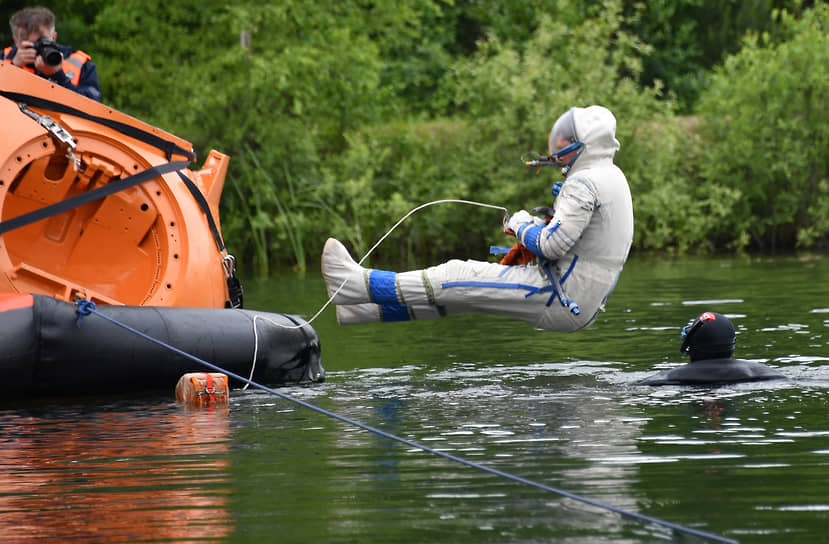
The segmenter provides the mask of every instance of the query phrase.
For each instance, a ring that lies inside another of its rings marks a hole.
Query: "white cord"
[[[473,205],[487,208],[503,210],[505,215],[505,222],[508,217],[508,211],[505,207],[488,204],[472,201],[456,199],[442,199],[428,202],[418,206],[411,210],[406,214],[389,229],[369,250],[357,263],[361,265],[391,233],[411,215],[424,208],[435,204],[448,203],[457,203]],[[333,299],[345,285],[349,279],[346,278],[342,283],[322,306],[319,311],[305,322],[311,323],[330,305]]]
[[[487,208],[504,210],[505,218],[508,219],[508,210],[504,207],[472,201],[455,199],[445,199],[443,200],[438,200],[425,203],[411,210],[389,229],[378,241],[360,260],[357,264],[361,264],[394,230],[410,216],[416,212],[424,208],[435,204],[446,203],[457,203],[473,205]]]
[[[505,225],[510,215],[506,207],[465,200],[457,199],[444,199],[427,202],[414,208],[407,213],[390,228],[369,250],[357,263],[361,265],[397,227],[413,214],[422,209],[432,205],[446,203],[456,203],[472,205],[487,208],[502,210],[505,214],[504,223]],[[247,389],[248,385],[253,378],[258,350],[259,337],[256,327],[256,320],[259,319],[270,323],[278,327],[289,329],[298,329],[311,323],[318,318],[325,309],[330,305],[334,298],[346,284],[348,281],[347,277],[316,313],[302,324],[289,326],[278,323],[269,318],[258,315],[255,315],[252,322],[253,328],[255,345],[252,364],[248,383],[242,389]]]
[[[258,346],[259,342],[258,333],[256,327],[256,319],[266,319],[269,321],[273,322],[271,319],[264,318],[259,315],[254,315],[252,325],[253,325],[254,339],[254,349],[251,370],[249,375],[248,380],[242,388],[242,390],[246,390],[253,379],[255,368],[258,352]]]

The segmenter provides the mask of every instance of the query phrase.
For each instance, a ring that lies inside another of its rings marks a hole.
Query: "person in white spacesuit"
[[[329,238],[324,246],[321,263],[322,272],[340,324],[427,319],[476,312],[499,315],[525,321],[540,329],[565,332],[579,331],[595,320],[614,287],[628,255],[633,235],[633,210],[629,186],[623,173],[612,161],[621,144],[615,139],[616,119],[608,109],[594,105],[584,108],[572,107],[555,122],[548,139],[549,156],[532,163],[559,166],[565,177],[548,218],[537,217],[524,210],[514,213],[505,225],[537,259],[527,264],[511,265],[472,260],[453,260],[426,269],[398,273],[361,267],[338,240]]]

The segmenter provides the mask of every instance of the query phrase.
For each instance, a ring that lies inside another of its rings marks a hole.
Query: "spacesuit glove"
[[[507,224],[507,228],[517,235],[520,227],[526,223],[533,222],[533,216],[527,211],[522,209],[511,216]]]

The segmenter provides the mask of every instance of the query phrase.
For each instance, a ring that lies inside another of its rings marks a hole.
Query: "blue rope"
[[[162,341],[152,337],[98,311],[94,302],[84,299],[77,300],[78,326],[80,326],[82,317],[93,314],[167,349],[218,372],[223,373],[235,379],[272,394],[280,398],[353,426],[363,429],[381,437],[389,439],[481,471],[546,491],[628,517],[669,528],[676,531],[700,537],[711,541],[732,544],[738,544],[738,541],[683,526],[649,516],[629,511],[609,505],[496,469],[420,444],[348,418],[301,400],[236,374],[181,350]]]

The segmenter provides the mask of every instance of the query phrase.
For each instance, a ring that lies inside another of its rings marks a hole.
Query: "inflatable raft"
[[[0,382],[9,385],[5,398],[125,393],[155,390],[173,392],[180,377],[189,372],[209,372],[205,366],[166,347],[170,346],[260,384],[299,384],[324,381],[324,371],[321,365],[319,339],[312,327],[296,316],[239,309],[174,308],[103,305],[96,307],[96,311],[141,333],[137,334],[97,315],[79,315],[76,305],[46,296],[34,294],[4,294],[0,299]],[[150,336],[164,345],[146,339]]]
[[[0,117],[5,125],[0,133],[0,377],[16,397],[133,392],[161,388],[172,392],[183,373],[207,371],[196,363],[107,321],[106,315],[180,351],[262,384],[273,385],[316,382],[324,379],[318,336],[307,322],[290,315],[242,310],[242,289],[236,276],[236,261],[224,246],[219,217],[219,204],[230,157],[211,149],[200,170],[189,169],[196,157],[190,142],[8,64],[0,62]],[[75,300],[92,301],[101,315],[76,316]]]

